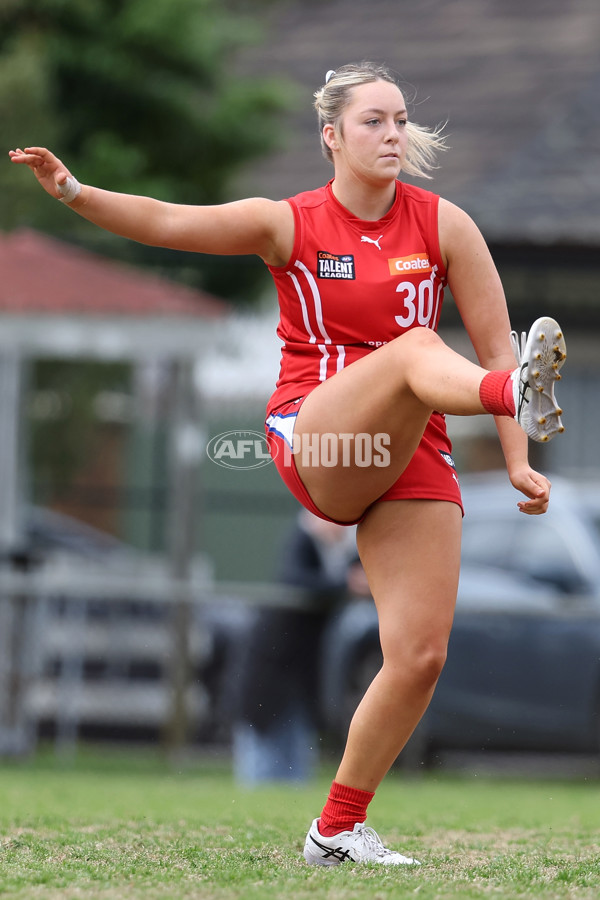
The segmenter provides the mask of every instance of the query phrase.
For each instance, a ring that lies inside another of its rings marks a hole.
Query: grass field
[[[421,868],[393,869],[347,865],[330,869],[306,867],[300,854],[308,824],[320,810],[330,777],[299,787],[272,786],[251,791],[235,786],[225,765],[211,764],[169,768],[155,756],[108,752],[80,757],[72,768],[61,767],[51,756],[0,766],[0,896],[17,900],[71,900],[77,898],[168,900],[198,898],[205,900],[320,900],[362,900],[468,898],[594,898],[600,898],[600,780],[541,780],[432,774],[416,780],[390,775],[371,806],[369,821],[389,844],[423,860]]]

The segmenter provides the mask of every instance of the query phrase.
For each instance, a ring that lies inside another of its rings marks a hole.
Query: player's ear
[[[335,132],[334,126],[331,124],[326,124],[323,128],[323,138],[326,145],[332,150],[339,150],[339,144]]]

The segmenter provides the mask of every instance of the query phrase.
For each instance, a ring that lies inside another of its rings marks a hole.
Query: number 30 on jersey
[[[403,281],[397,285],[396,292],[402,295],[404,314],[395,316],[396,323],[403,328],[408,328],[416,324],[425,327],[435,327],[435,320],[439,304],[440,294],[443,288],[441,283],[435,292],[434,281],[435,271],[432,271],[431,277],[420,281],[417,285],[412,281]]]

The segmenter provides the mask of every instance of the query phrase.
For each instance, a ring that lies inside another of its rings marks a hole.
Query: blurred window
[[[538,517],[530,518],[523,517],[522,521],[494,519],[464,522],[462,562],[497,567],[550,584],[565,593],[572,593],[586,589],[585,581],[563,533],[553,524]]]
[[[523,520],[515,532],[515,543],[513,551],[514,565],[519,571],[531,577],[554,585],[564,592],[571,593],[581,590],[584,585],[584,579],[564,533],[552,523],[537,517]]]
[[[600,512],[594,512],[591,518],[591,524],[593,525],[595,532],[595,536],[600,542]]]
[[[503,568],[512,568],[510,557],[512,538],[512,525],[497,519],[485,519],[479,520],[470,518],[463,521],[462,561],[470,564],[487,565]]]

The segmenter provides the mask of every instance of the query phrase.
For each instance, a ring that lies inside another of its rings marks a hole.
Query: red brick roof
[[[0,234],[0,313],[25,314],[29,313],[131,316],[217,317],[227,313],[228,307],[225,302],[205,293],[108,259],[32,230],[21,229],[9,234]]]

